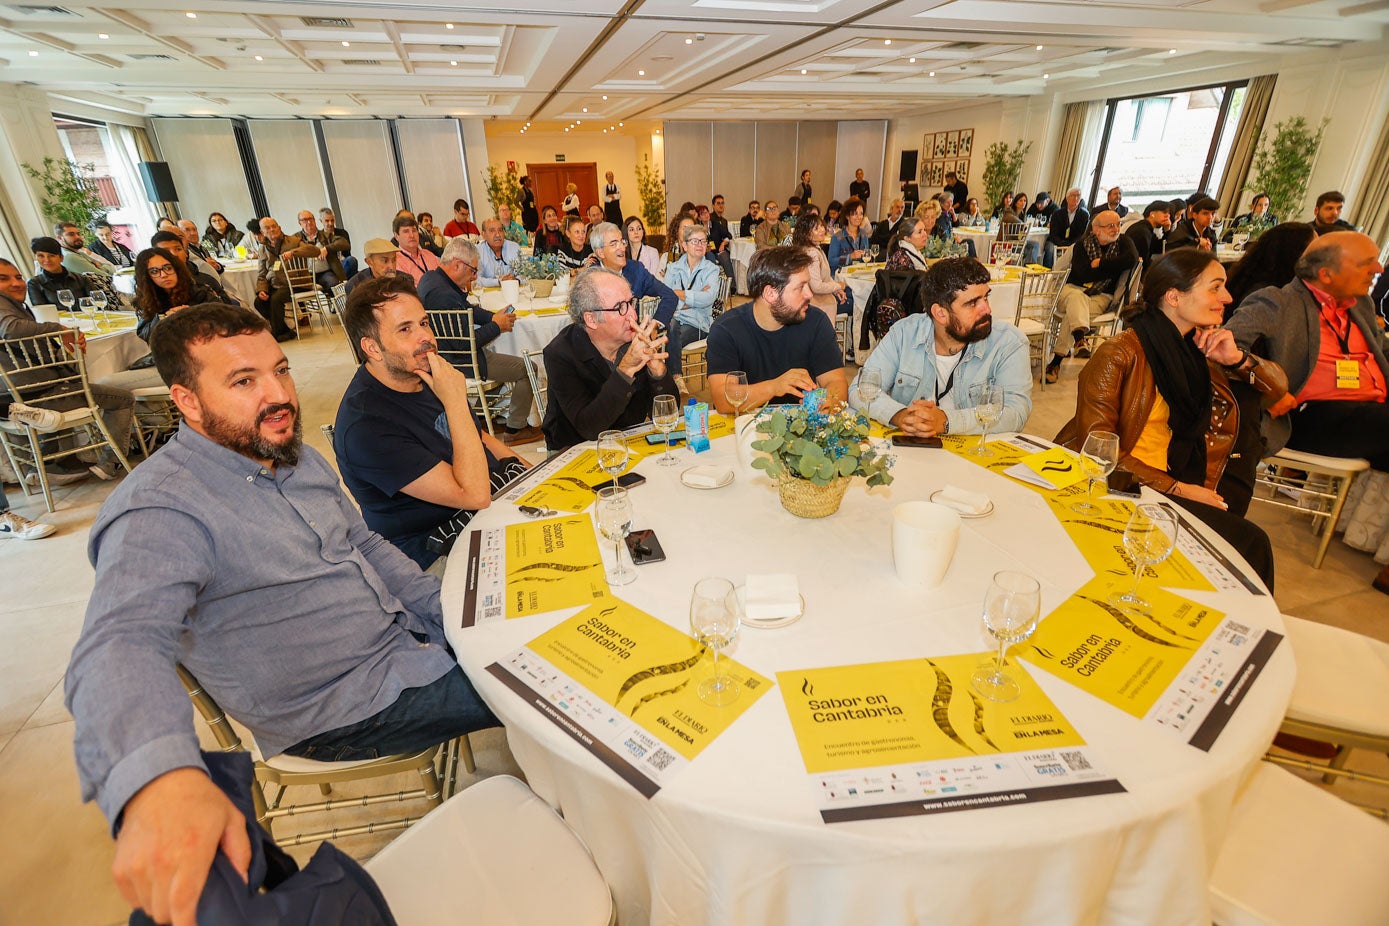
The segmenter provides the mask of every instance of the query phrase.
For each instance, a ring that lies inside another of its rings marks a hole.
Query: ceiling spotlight
[[[638,70],[638,76],[645,76],[646,71],[642,70]]]
[[[605,129],[601,131],[603,134],[607,134],[608,130],[606,129]]]
[[[185,13],[186,17],[190,19],[197,19],[197,13],[190,11]]]
[[[917,61],[916,57],[913,57],[909,58],[909,63],[913,64]]]
[[[685,45],[689,45],[693,44],[694,39],[690,38],[686,38],[684,41]]]
[[[660,135],[662,130],[658,129],[657,129],[653,131],[655,135]]]
[[[265,60],[264,59],[262,55],[255,55],[254,58],[257,62]]]
[[[889,47],[892,43],[892,39],[885,39],[884,41],[884,45]]]
[[[31,50],[27,53],[31,57],[39,57],[39,52],[35,50]]]
[[[341,42],[342,47],[346,48],[350,46],[350,42],[345,40]]]
[[[99,33],[98,38],[105,40],[110,38],[109,34],[103,33]]]
[[[589,112],[587,107],[583,107],[582,110],[585,113]]]
[[[619,122],[618,125],[619,127],[623,127],[624,125],[624,123],[623,122]]]
[[[1044,49],[1043,45],[1040,44],[1034,47],[1038,51],[1040,51]]]
[[[608,100],[608,96],[607,95],[604,95],[600,98],[604,101],[606,101]]]
[[[1168,55],[1174,55],[1178,52],[1177,51],[1174,47],[1173,49],[1169,49]]]
[[[446,23],[445,26],[446,29],[451,30],[455,27],[453,23]]]
[[[936,72],[934,71],[929,71],[928,74],[929,77],[934,77],[936,76]]]
[[[525,122],[525,127],[528,128],[533,124],[529,121]]]
[[[582,124],[582,120],[575,120],[575,125],[580,125]]]
[[[806,75],[808,74],[808,70],[804,68],[803,67],[800,71],[801,76],[802,75]]]
[[[610,125],[609,130],[615,131],[616,127],[617,126],[611,126]]]
[[[569,129],[571,128],[567,127],[563,130],[567,133],[571,130]]]
[[[1044,80],[1049,79],[1050,75],[1049,73],[1045,73],[1041,76]]]

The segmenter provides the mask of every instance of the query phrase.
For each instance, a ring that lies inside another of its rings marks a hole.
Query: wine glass
[[[62,289],[57,292],[58,301],[65,311],[70,313],[76,301],[73,292],[68,289]]]
[[[881,374],[878,370],[861,370],[856,382],[856,389],[859,398],[865,410],[882,392]]]
[[[1124,547],[1134,563],[1135,580],[1132,590],[1123,594],[1116,592],[1110,594],[1109,601],[1126,612],[1136,614],[1151,614],[1151,605],[1137,594],[1144,568],[1161,562],[1168,558],[1175,547],[1178,525],[1175,514],[1165,506],[1158,504],[1138,504],[1126,526],[1123,538]]]
[[[749,399],[749,386],[747,373],[743,371],[732,371],[725,375],[724,390],[726,399],[735,408],[735,418],[740,415],[743,404]]]
[[[1001,387],[991,379],[969,387],[969,402],[976,418],[981,426],[981,435],[978,445],[972,453],[977,456],[992,457],[995,453],[986,447],[988,429],[1001,415],[1003,404],[1003,393]]]
[[[98,315],[105,315],[108,304],[108,300],[106,292],[100,289],[95,289],[90,296],[91,302],[94,307]]]
[[[607,430],[600,433],[597,440],[596,449],[599,466],[613,477],[612,487],[617,487],[617,478],[627,465],[630,451],[624,433],[619,430]]]
[[[82,297],[78,299],[78,313],[84,317],[90,317],[94,322],[96,318],[94,308],[90,297]]]
[[[871,244],[869,248],[869,253],[872,261],[876,263],[880,250],[880,246],[877,244]]]
[[[606,574],[610,585],[627,585],[636,578],[635,570],[624,565],[622,559],[623,543],[631,527],[633,513],[628,491],[621,486],[603,486],[599,491],[595,506],[595,515],[599,530],[604,538],[614,543],[614,565]]]
[[[1080,456],[1080,462],[1088,481],[1087,500],[1070,505],[1070,510],[1082,514],[1092,514],[1101,511],[1100,507],[1094,504],[1094,487],[1097,480],[1106,477],[1116,468],[1119,454],[1119,440],[1116,433],[1096,429],[1087,435]]]
[[[674,465],[678,459],[670,455],[670,435],[674,431],[679,420],[678,401],[675,396],[667,395],[658,395],[653,399],[652,418],[654,426],[665,435],[665,448],[657,465]]]
[[[712,577],[699,580],[695,585],[691,596],[690,613],[691,628],[696,639],[713,653],[713,676],[700,683],[697,692],[702,701],[717,706],[725,706],[737,698],[741,687],[735,679],[721,673],[719,661],[720,651],[735,640],[740,627],[740,610],[732,583],[722,578]]]
[[[971,684],[975,691],[989,700],[1002,702],[1016,699],[1022,693],[1014,672],[1006,666],[1005,653],[1008,646],[1026,640],[1034,632],[1040,613],[1040,586],[1036,579],[1024,573],[1013,571],[1000,571],[993,576],[986,594],[983,610],[983,627],[998,643],[998,653],[991,663],[980,667],[971,675]]]

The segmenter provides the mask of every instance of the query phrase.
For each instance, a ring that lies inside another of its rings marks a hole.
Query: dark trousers
[[[291,330],[285,319],[285,308],[290,300],[290,292],[288,287],[276,287],[268,299],[256,298],[255,303],[255,308],[269,323],[273,334],[278,336]]]
[[[1294,449],[1330,456],[1366,458],[1374,470],[1389,471],[1389,403],[1334,401],[1312,401],[1289,413],[1293,431],[1287,445]]]
[[[286,753],[319,761],[354,761],[415,752],[479,730],[501,726],[500,722],[480,698],[460,667],[456,667],[428,686],[405,690],[390,707],[363,721],[311,737],[287,749]]]
[[[1256,573],[1272,594],[1274,590],[1274,562],[1271,543],[1266,533],[1256,524],[1239,515],[1191,500],[1169,495],[1169,499],[1199,519],[1234,548]]]

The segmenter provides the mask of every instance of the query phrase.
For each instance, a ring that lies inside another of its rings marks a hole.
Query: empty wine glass
[[[665,448],[657,465],[674,465],[678,459],[670,455],[671,434],[676,428],[679,418],[677,397],[669,395],[660,395],[653,398],[652,419],[655,428],[665,435]]]
[[[92,292],[90,296],[91,301],[98,315],[105,315],[108,304],[107,293],[103,290],[97,289]]]
[[[625,539],[630,530],[633,517],[632,507],[627,489],[614,485],[600,488],[595,505],[595,516],[599,530],[604,538],[614,543],[614,565],[606,574],[609,585],[627,585],[636,578],[635,570],[624,565],[622,558],[622,550]]]
[[[617,487],[617,478],[627,466],[630,451],[624,432],[617,430],[606,430],[599,434],[596,445],[596,450],[599,466],[613,477],[612,487]]]
[[[697,690],[700,699],[714,706],[725,706],[737,698],[741,687],[735,679],[722,673],[719,658],[720,651],[735,640],[740,627],[740,610],[732,583],[722,578],[712,577],[699,580],[695,585],[691,596],[690,621],[692,631],[696,639],[713,653],[713,676],[701,682]]]
[[[1001,416],[1003,404],[1003,389],[993,380],[987,380],[969,387],[969,401],[974,414],[981,426],[981,433],[979,442],[973,453],[977,456],[993,456],[994,452],[988,449],[986,445],[989,427]]]
[[[869,253],[873,262],[876,262],[880,251],[880,246],[877,244],[871,244],[869,248]]]
[[[93,304],[90,297],[81,297],[78,301],[78,313],[85,317],[91,317],[94,321],[96,317]]]
[[[62,289],[57,292],[58,301],[65,311],[71,312],[76,301],[73,292],[68,289]]]
[[[881,373],[876,370],[869,370],[865,369],[860,372],[856,382],[856,389],[859,398],[865,409],[880,395],[882,390]]]
[[[1094,488],[1097,481],[1108,476],[1117,466],[1119,451],[1119,440],[1116,433],[1096,429],[1086,436],[1079,460],[1088,481],[1087,497],[1085,501],[1071,504],[1070,510],[1082,514],[1092,514],[1101,511],[1100,507],[1094,503]]]
[[[1007,667],[1005,656],[1007,646],[1027,639],[1034,632],[1040,613],[1040,586],[1036,579],[1024,573],[1013,571],[999,571],[993,577],[986,593],[983,611],[984,629],[999,643],[996,658],[975,671],[971,677],[971,684],[975,691],[992,701],[1010,701],[1019,697],[1021,690],[1014,671]]]
[[[725,399],[734,407],[736,417],[741,414],[741,408],[748,399],[749,395],[749,386],[747,374],[743,371],[732,371],[725,375],[724,386]]]
[[[1132,590],[1123,594],[1116,592],[1110,594],[1109,601],[1126,612],[1137,614],[1151,614],[1151,605],[1137,593],[1145,568],[1160,563],[1169,557],[1175,547],[1178,525],[1175,514],[1165,506],[1158,504],[1138,504],[1126,526],[1123,539],[1125,549],[1134,563],[1135,581]]]

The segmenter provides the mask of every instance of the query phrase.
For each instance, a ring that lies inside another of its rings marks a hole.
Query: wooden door
[[[585,215],[589,205],[594,204],[602,205],[600,198],[596,162],[576,163],[526,163],[526,173],[531,179],[532,189],[535,193],[537,208],[541,213],[546,205],[553,205],[558,212],[566,194],[567,184],[572,183],[576,185],[580,199],[580,214]]]

